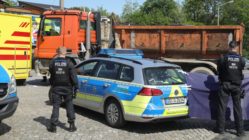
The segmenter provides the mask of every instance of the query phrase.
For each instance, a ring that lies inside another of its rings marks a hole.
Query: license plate
[[[0,89],[0,92],[4,92],[4,89]]]
[[[186,98],[184,97],[177,97],[175,98],[169,98],[165,99],[165,105],[179,104],[181,104],[185,103]]]

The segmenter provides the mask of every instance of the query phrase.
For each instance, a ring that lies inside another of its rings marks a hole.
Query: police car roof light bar
[[[97,54],[104,54],[115,57],[128,58],[126,57],[133,59],[142,59],[144,55],[142,51],[137,49],[101,49],[99,53]]]
[[[140,50],[124,49],[101,49],[100,52],[94,57],[98,57],[113,58],[125,60],[131,61],[137,64],[143,65],[142,64],[142,63],[138,61],[135,60],[138,59],[142,59],[143,57],[143,52]],[[132,59],[127,59],[130,58]]]
[[[93,57],[100,57],[109,58],[113,58],[125,60],[132,61],[132,62],[137,64],[144,65],[142,63],[133,59],[129,59],[120,57],[115,57],[104,54],[98,54]]]

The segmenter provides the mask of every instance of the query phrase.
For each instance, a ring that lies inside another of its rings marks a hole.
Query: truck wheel
[[[215,75],[213,71],[208,68],[204,67],[197,67],[193,69],[192,68],[191,72],[200,73],[210,75]]]
[[[124,125],[125,121],[123,115],[122,110],[119,103],[116,100],[112,99],[108,101],[105,106],[105,118],[109,126],[116,128],[122,127]]]

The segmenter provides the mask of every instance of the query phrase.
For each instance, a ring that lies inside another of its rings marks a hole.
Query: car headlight
[[[9,84],[9,88],[8,92],[11,93],[15,93],[17,89],[16,88],[16,80],[14,76],[13,77],[12,75],[11,80]]]

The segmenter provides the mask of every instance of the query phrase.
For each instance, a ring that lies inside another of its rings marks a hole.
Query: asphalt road
[[[29,78],[26,86],[18,86],[18,95],[20,100],[17,111],[15,113],[12,117],[4,120],[0,126],[0,140],[81,140],[98,140],[103,139],[114,140],[118,139],[119,140],[149,140],[153,139],[160,140],[205,140],[238,139],[249,139],[249,134],[247,134],[247,138],[239,138],[234,135],[234,126],[228,123],[228,131],[223,135],[219,135],[211,131],[216,122],[208,120],[192,119],[165,122],[151,123],[140,123],[128,122],[124,128],[120,129],[115,129],[107,126],[103,115],[80,107],[75,107],[76,111],[76,125],[78,128],[77,132],[71,133],[67,131],[68,126],[65,109],[61,107],[60,114],[60,123],[56,134],[47,132],[46,127],[48,126],[51,113],[52,107],[48,102],[48,92],[49,88],[48,83],[41,83],[41,77],[34,77]],[[245,125],[247,131],[249,130],[248,123],[247,121]]]

